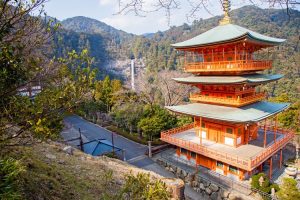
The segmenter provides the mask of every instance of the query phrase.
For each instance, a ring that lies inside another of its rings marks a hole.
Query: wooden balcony
[[[293,132],[288,130],[278,129],[276,133],[281,135],[276,140],[276,142],[272,142],[268,144],[267,148],[259,147],[251,144],[247,145],[243,145],[236,148],[225,145],[203,140],[204,141],[201,145],[199,142],[199,137],[195,133],[195,129],[188,129],[194,125],[192,124],[186,126],[173,129],[161,133],[161,140],[174,145],[205,156],[217,160],[221,161],[245,170],[250,171],[254,169],[273,155],[279,150],[283,148],[294,136]],[[193,135],[194,139],[192,139],[191,135],[188,136],[189,140],[184,140],[180,134],[184,134],[188,131],[194,133]],[[248,154],[246,157],[243,153],[248,152]]]
[[[186,63],[184,67],[184,71],[186,72],[198,74],[222,74],[226,73],[231,74],[245,74],[247,73],[269,69],[272,67],[272,61],[268,61],[248,60],[238,60],[236,61],[228,61],[206,62],[196,62]]]
[[[190,101],[195,102],[199,102],[216,104],[232,106],[239,107],[253,103],[259,101],[264,100],[266,97],[266,93],[257,93],[255,94],[247,97],[241,98],[231,98],[221,97],[207,96],[199,94],[191,94],[190,97]]]

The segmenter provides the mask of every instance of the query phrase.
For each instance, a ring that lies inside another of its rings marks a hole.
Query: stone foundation
[[[168,171],[172,172],[175,176],[181,179],[185,182],[186,185],[190,186],[204,198],[202,199],[221,200],[237,200],[248,199],[243,195],[229,189],[229,190],[225,189],[219,185],[215,184],[208,180],[195,175],[195,172],[190,173],[176,166],[166,162],[165,161],[161,159],[157,159],[157,163],[162,166]],[[250,198],[253,199],[255,198]]]

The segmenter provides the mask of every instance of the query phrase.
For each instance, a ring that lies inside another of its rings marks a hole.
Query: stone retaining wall
[[[157,163],[162,166],[168,171],[172,172],[175,176],[181,179],[185,182],[185,184],[190,186],[204,198],[202,199],[221,200],[235,200],[250,199],[246,197],[246,196],[236,192],[230,189],[226,189],[206,179],[200,177],[195,174],[195,172],[188,172],[176,166],[169,163],[162,159],[157,159]],[[252,199],[257,199],[254,197],[249,198]]]

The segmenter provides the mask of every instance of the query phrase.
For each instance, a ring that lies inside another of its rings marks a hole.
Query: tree
[[[292,178],[283,178],[283,183],[280,187],[280,191],[278,193],[277,191],[277,196],[278,196],[280,200],[285,200],[300,199],[300,192],[298,188],[297,187],[297,181]]]
[[[177,118],[173,115],[172,115],[166,110],[157,105],[154,106],[146,105],[144,109],[144,114],[143,118],[139,121],[138,126],[148,138],[149,140],[153,140],[153,137],[155,137],[159,136],[161,131],[169,129],[175,127],[177,123]]]
[[[169,24],[170,24],[171,12],[173,10],[177,10],[181,8],[182,0],[155,0],[150,4],[144,1],[138,0],[118,0],[119,4],[119,9],[118,14],[122,14],[133,13],[138,16],[144,16],[151,12],[163,10],[164,11]],[[188,0],[183,3],[189,6],[189,10],[186,15],[188,19],[193,19],[197,18],[197,14],[204,10],[210,14],[213,15],[210,9],[210,4],[214,1],[210,0]],[[286,8],[288,15],[291,8],[294,8],[300,4],[297,0],[287,0],[289,1],[281,0],[260,0],[256,1],[250,0],[249,1],[245,1],[245,3],[252,4],[256,5],[260,3],[268,4],[269,6],[273,8],[275,7]],[[220,0],[219,2],[224,8],[223,4],[224,0]]]
[[[50,43],[54,32],[57,27],[49,22],[47,26],[40,16],[34,17],[28,15],[41,7],[45,0],[26,1],[18,0],[5,0],[0,2],[0,63],[1,67],[0,72],[0,145],[21,145],[33,142],[34,135],[43,138],[50,138],[58,135],[62,117],[66,111],[70,111],[92,96],[93,90],[92,86],[95,78],[95,71],[91,69],[92,59],[88,56],[88,52],[84,50],[80,53],[70,52],[66,58],[59,58],[49,59],[46,55],[51,48]],[[42,86],[42,91],[33,98],[22,95],[21,90],[30,90],[34,86]]]

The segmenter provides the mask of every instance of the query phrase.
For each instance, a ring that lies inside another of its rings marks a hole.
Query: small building
[[[256,87],[280,79],[282,75],[275,74],[261,74],[263,70],[271,69],[273,61],[257,59],[257,51],[280,44],[286,40],[266,36],[261,34],[231,23],[229,12],[229,2],[224,0],[224,7],[225,15],[218,26],[191,39],[171,45],[184,53],[184,71],[193,74],[193,76],[173,79],[179,83],[191,85],[198,88],[199,92],[190,95],[191,104],[165,107],[174,113],[188,115],[194,117],[194,123],[189,125],[162,132],[161,140],[176,146],[176,154],[189,160],[198,165],[209,169],[233,179],[242,180],[246,179],[254,173],[261,171],[264,164],[270,165],[269,176],[272,177],[273,155],[280,154],[279,167],[282,167],[282,150],[293,137],[294,133],[287,130],[279,129],[277,115],[289,107],[290,103],[272,103],[265,100],[267,94]]]

